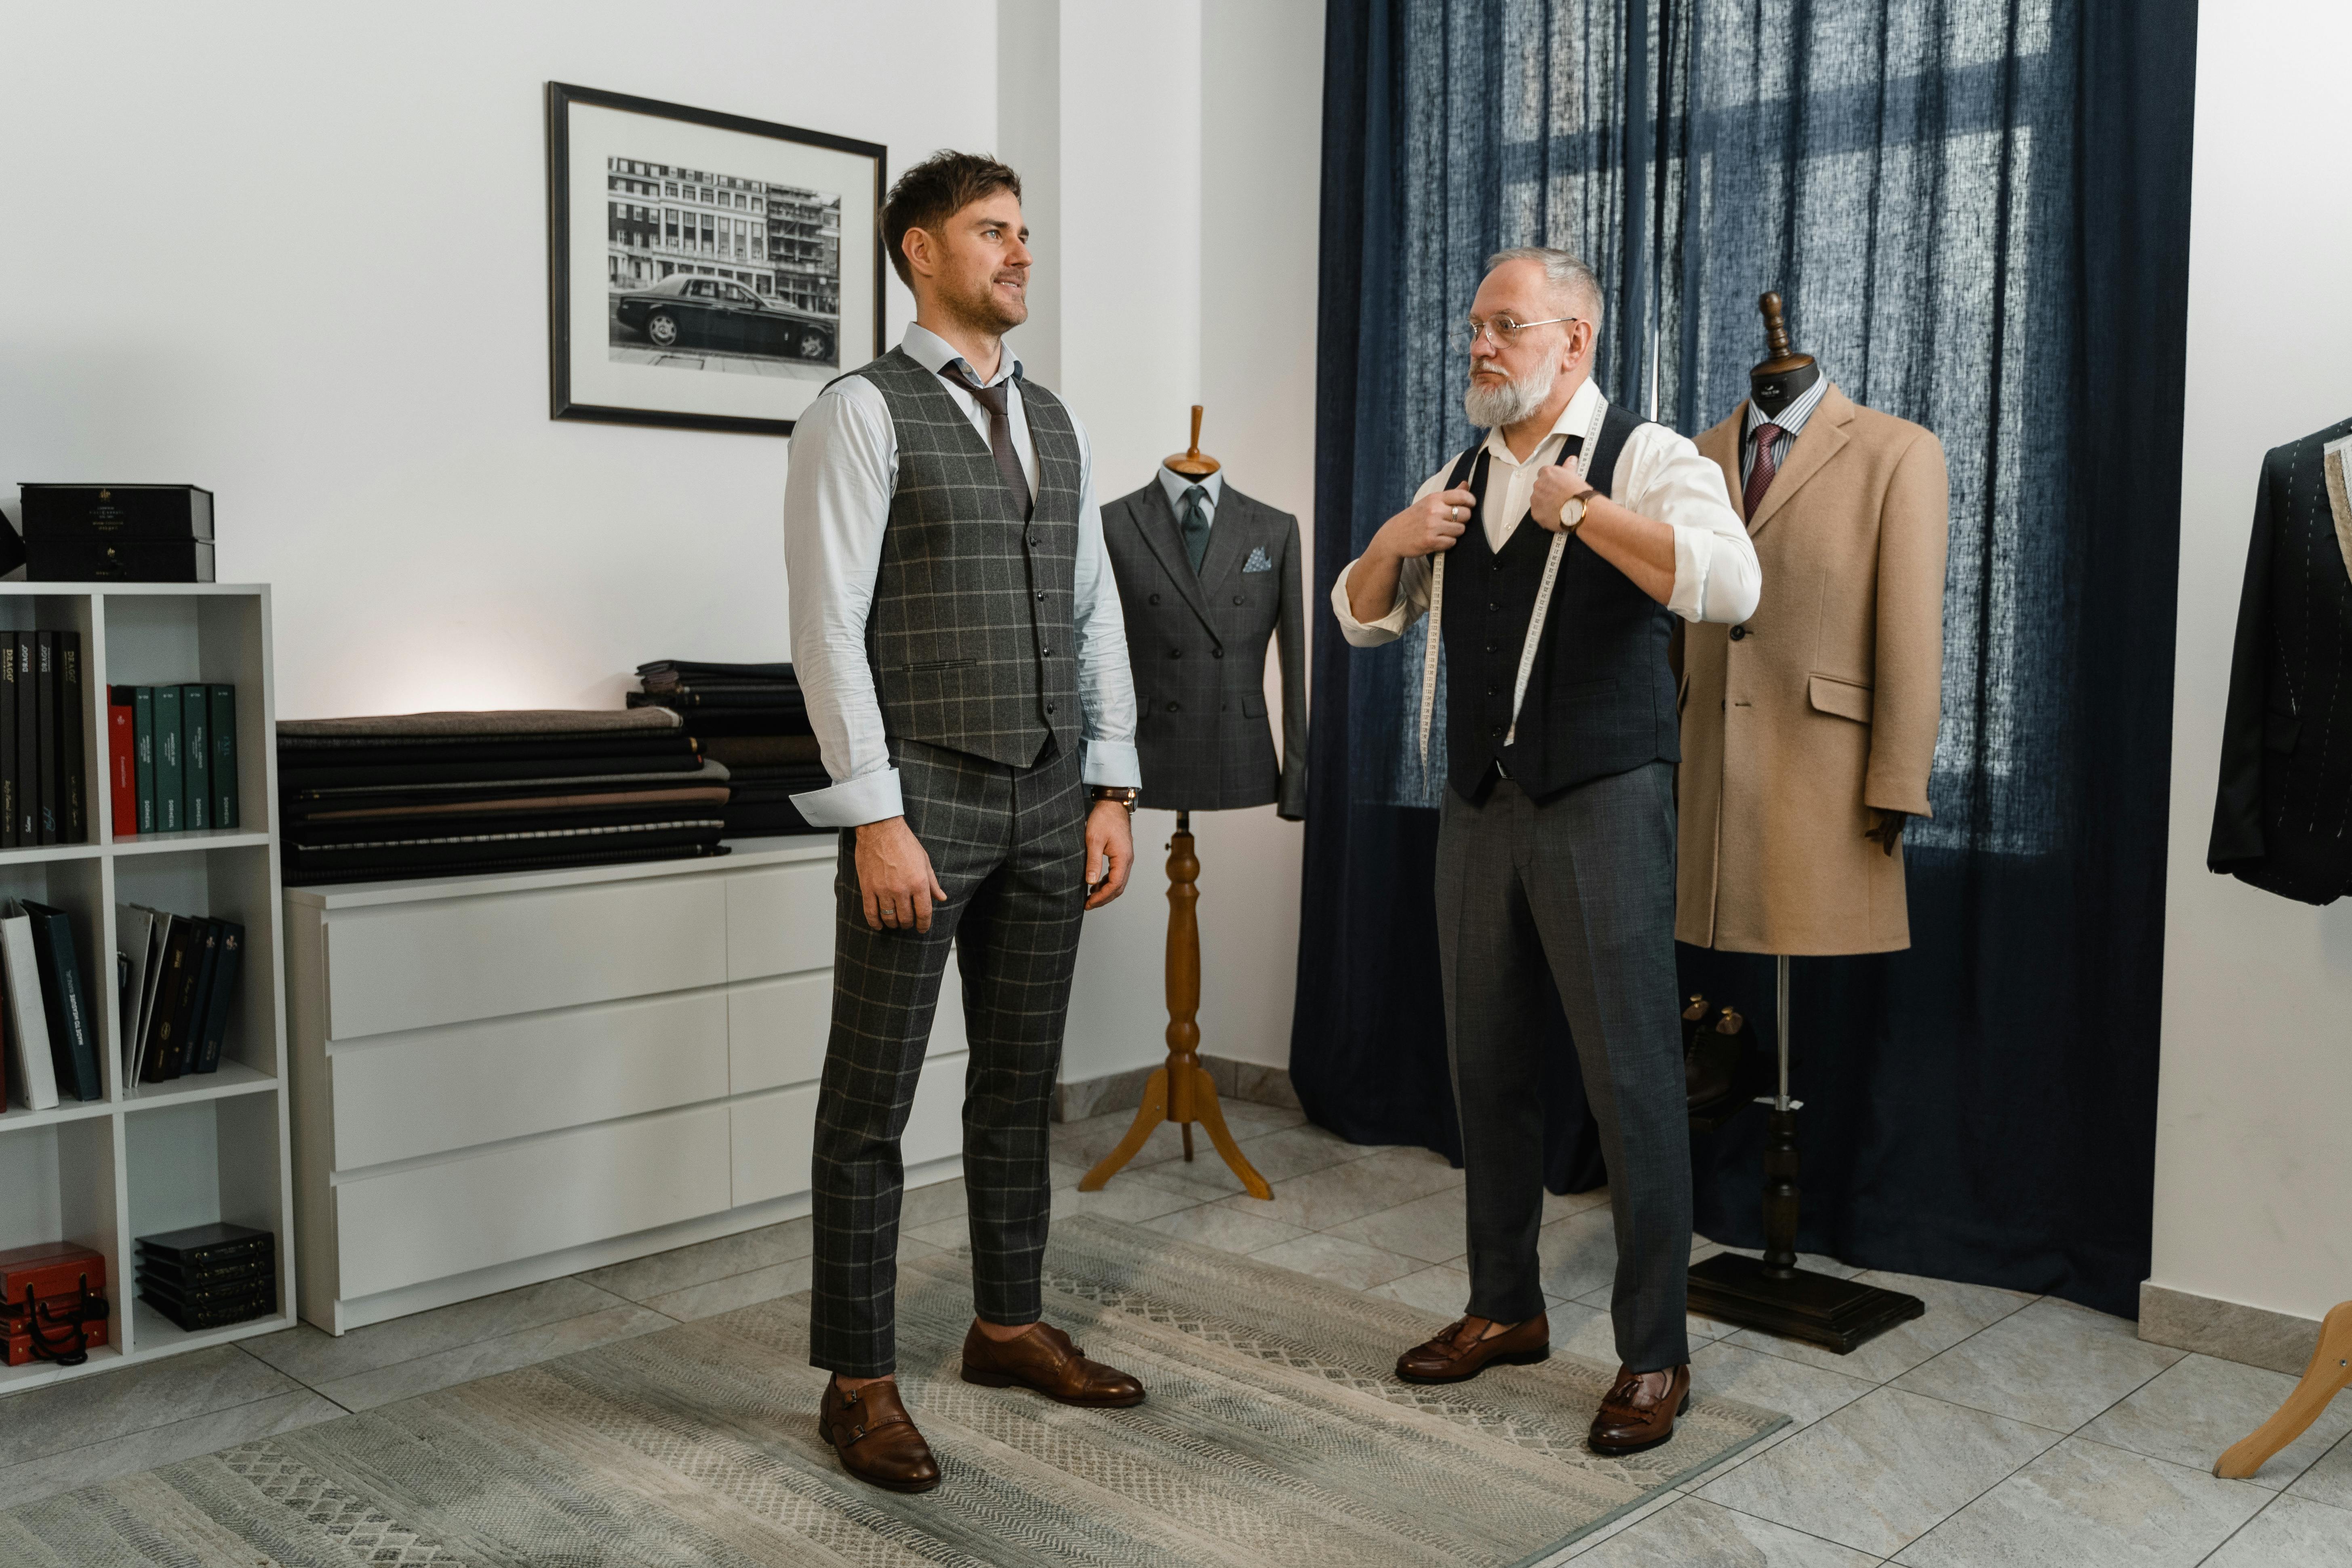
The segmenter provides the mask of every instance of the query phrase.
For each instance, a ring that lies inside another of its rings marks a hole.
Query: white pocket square
[[[1244,573],[1269,572],[1275,568],[1263,546],[1254,548],[1243,568]]]

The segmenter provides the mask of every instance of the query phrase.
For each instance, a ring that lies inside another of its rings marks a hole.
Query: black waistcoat
[[[1475,506],[1471,524],[1447,558],[1442,632],[1447,675],[1448,784],[1464,797],[1476,802],[1489,790],[1498,768],[1535,799],[1654,761],[1679,761],[1675,694],[1667,652],[1673,616],[1580,540],[1571,537],[1565,550],[1512,745],[1505,745],[1517,667],[1553,533],[1524,519],[1498,553],[1490,550]],[[1612,404],[1608,407],[1586,477],[1602,495],[1612,495],[1616,463],[1628,437],[1643,421]],[[1482,444],[1457,461],[1448,488],[1468,481],[1482,501],[1488,466]],[[1564,461],[1581,442],[1572,437],[1561,454]]]

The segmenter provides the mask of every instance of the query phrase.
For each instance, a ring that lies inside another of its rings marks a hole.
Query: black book
[[[37,771],[39,781],[38,843],[45,845],[58,843],[62,815],[58,742],[58,667],[56,632],[36,631]]]
[[[189,1005],[179,1074],[191,1075],[199,1070],[203,1030],[209,1016],[211,995],[217,974],[220,948],[219,923],[205,919],[194,922],[199,929],[195,990]]]
[[[203,921],[184,917],[173,917],[164,952],[144,1049],[142,1081],[163,1081],[181,1077],[185,1059],[185,1037],[199,975]]]
[[[57,725],[61,811],[59,842],[76,844],[89,842],[88,773],[83,740],[86,687],[79,633],[73,629],[55,632],[58,669]]]
[[[158,541],[213,539],[213,492],[187,484],[71,484],[27,482],[20,486],[25,537],[44,538]]]
[[[136,1240],[142,1263],[152,1260],[170,1262],[184,1268],[224,1262],[231,1258],[270,1254],[274,1242],[273,1233],[234,1224],[216,1222],[141,1237]]]
[[[18,752],[16,736],[18,689],[16,653],[14,635],[0,634],[0,847],[17,847],[20,844],[18,801]]]
[[[186,1265],[160,1256],[142,1256],[138,1261],[139,1274],[177,1292],[183,1286],[206,1286],[265,1279],[274,1275],[274,1257],[267,1248]]]
[[[42,810],[40,781],[40,731],[38,723],[37,637],[31,629],[24,629],[15,633],[19,695],[17,732],[18,752],[18,801],[19,845],[29,847],[39,844]]]
[[[139,1289],[140,1300],[185,1331],[195,1332],[226,1326],[269,1314],[275,1308],[275,1291],[273,1288],[236,1300],[206,1307],[185,1306],[143,1284]]]
[[[88,1102],[103,1097],[95,1036],[86,998],[69,918],[60,910],[30,900],[19,900],[19,909],[31,919],[31,932],[39,973],[44,1009],[58,1084],[71,1084],[78,1099]]]
[[[224,1046],[228,1012],[236,994],[236,980],[240,972],[245,927],[235,922],[217,921],[211,922],[219,933],[218,950],[205,1006],[204,1026],[194,1035],[193,1047],[197,1058],[196,1073],[211,1073],[217,1070]]]

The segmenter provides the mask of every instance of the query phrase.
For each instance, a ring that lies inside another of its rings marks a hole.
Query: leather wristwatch
[[[1562,503],[1560,510],[1560,531],[1571,533],[1578,529],[1584,519],[1586,509],[1586,495],[1579,495],[1569,499]]]
[[[1139,789],[1133,786],[1114,786],[1098,784],[1089,786],[1089,797],[1092,802],[1112,801],[1121,805],[1132,815],[1139,796]]]

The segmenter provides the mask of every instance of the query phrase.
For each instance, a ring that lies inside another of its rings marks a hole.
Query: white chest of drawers
[[[814,1108],[830,1016],[835,847],[830,837],[752,840],[715,859],[288,890],[286,900],[300,1316],[332,1332],[785,1219],[808,1211]],[[950,973],[902,1150],[910,1186],[956,1174],[966,1053],[957,978]]]

